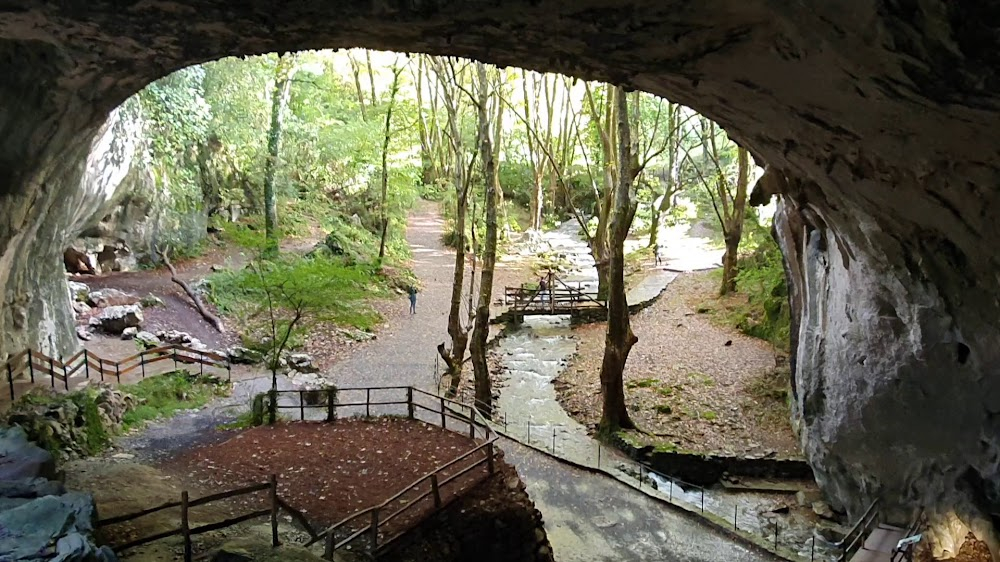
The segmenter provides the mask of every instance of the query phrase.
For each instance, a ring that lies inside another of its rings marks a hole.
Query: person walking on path
[[[417,291],[414,286],[410,286],[409,290],[410,312],[412,314],[416,314],[416,309],[415,311],[417,296]]]
[[[662,263],[660,251],[660,246],[658,243],[654,246],[655,266],[659,266],[663,264]]]

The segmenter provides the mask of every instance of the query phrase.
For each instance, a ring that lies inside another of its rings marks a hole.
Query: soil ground
[[[640,340],[632,349],[625,371],[626,401],[631,416],[641,429],[650,434],[638,436],[652,442],[689,451],[734,454],[776,454],[780,456],[800,456],[799,449],[788,420],[788,405],[759,391],[775,368],[775,355],[769,344],[715,324],[696,310],[717,291],[714,277],[708,272],[680,274],[655,304],[632,317],[632,329]],[[591,425],[598,423],[601,409],[599,373],[603,354],[606,323],[601,322],[574,329],[580,341],[577,354],[557,381],[560,401],[569,413],[584,424]]]
[[[278,493],[291,505],[303,512],[316,526],[325,527],[340,521],[346,516],[383,502],[422,478],[426,474],[474,449],[479,444],[465,436],[417,421],[387,417],[367,419],[353,418],[332,423],[284,423],[236,432],[227,440],[193,449],[167,462],[165,468],[190,482],[221,489],[226,489],[266,482],[270,474],[278,474]],[[446,471],[441,478],[452,474],[482,458],[477,454]],[[442,486],[441,493],[446,496],[459,492],[465,484],[456,480],[457,485]],[[485,466],[482,471],[473,470],[468,475],[478,477],[485,474]]]

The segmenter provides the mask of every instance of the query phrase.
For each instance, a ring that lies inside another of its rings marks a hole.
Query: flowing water
[[[529,316],[518,329],[508,332],[498,343],[498,352],[504,367],[504,377],[497,402],[497,421],[503,424],[508,435],[576,463],[609,471],[638,485],[656,489],[649,491],[673,502],[686,504],[689,509],[708,512],[733,524],[740,529],[753,532],[772,541],[777,528],[777,544],[797,552],[806,559],[829,559],[832,552],[827,542],[815,534],[812,524],[798,516],[772,513],[772,509],[785,503],[794,504],[795,498],[789,494],[729,491],[722,488],[706,490],[696,486],[677,483],[664,476],[650,473],[615,450],[603,446],[589,435],[588,429],[571,417],[557,400],[554,383],[579,345],[573,334],[568,316]],[[586,245],[576,233],[575,225],[565,226],[543,235],[543,241],[565,265],[559,278],[596,289],[596,268]],[[706,251],[706,244],[683,239],[673,248],[668,244],[664,253],[694,270],[715,264],[715,253]],[[655,298],[676,275],[658,271],[633,291],[629,301]]]

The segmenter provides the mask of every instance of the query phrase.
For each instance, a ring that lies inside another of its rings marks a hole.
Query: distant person
[[[660,250],[660,245],[657,243],[654,247],[655,265],[658,266],[662,265],[661,255]]]
[[[416,313],[416,309],[417,291],[414,286],[410,286],[409,291],[410,311],[411,315]]]

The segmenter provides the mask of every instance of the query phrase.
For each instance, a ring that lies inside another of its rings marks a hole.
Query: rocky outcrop
[[[91,538],[95,530],[96,514],[93,498],[88,494],[66,491],[60,483],[50,480],[54,475],[53,458],[48,452],[29,442],[22,429],[0,427],[0,530],[0,559],[7,561],[40,561],[112,562],[118,560],[108,547],[97,547]]]
[[[100,386],[96,389],[65,394],[55,393],[48,394],[42,389],[34,390],[34,399],[17,401],[5,418],[6,423],[21,429],[32,442],[39,444],[65,458],[83,457],[98,452],[106,443],[109,436],[119,431],[126,413],[137,406],[135,397],[109,387]]]
[[[124,138],[101,127],[108,111],[147,83],[169,71],[216,57],[309,48],[354,46],[455,55],[609,81],[667,96],[715,119],[756,156],[786,176],[782,245],[788,256],[796,311],[795,401],[804,447],[831,501],[856,515],[873,498],[882,497],[897,515],[918,504],[971,521],[1000,507],[1000,377],[996,337],[1000,303],[995,296],[1000,205],[1000,71],[1000,15],[991,1],[970,1],[778,3],[764,0],[721,0],[680,5],[649,0],[598,0],[579,4],[555,0],[324,2],[294,0],[271,6],[248,4],[226,9],[205,0],[139,3],[126,10],[113,3],[14,1],[0,7],[0,132],[0,336],[0,356],[30,345],[56,355],[75,345],[60,260],[66,241],[83,229],[81,202],[108,198],[94,195],[129,168],[101,143]]]
[[[129,305],[125,306],[112,306],[102,309],[100,313],[90,319],[90,326],[109,334],[119,335],[126,329],[132,327],[139,327],[143,320],[142,309],[137,305]]]

